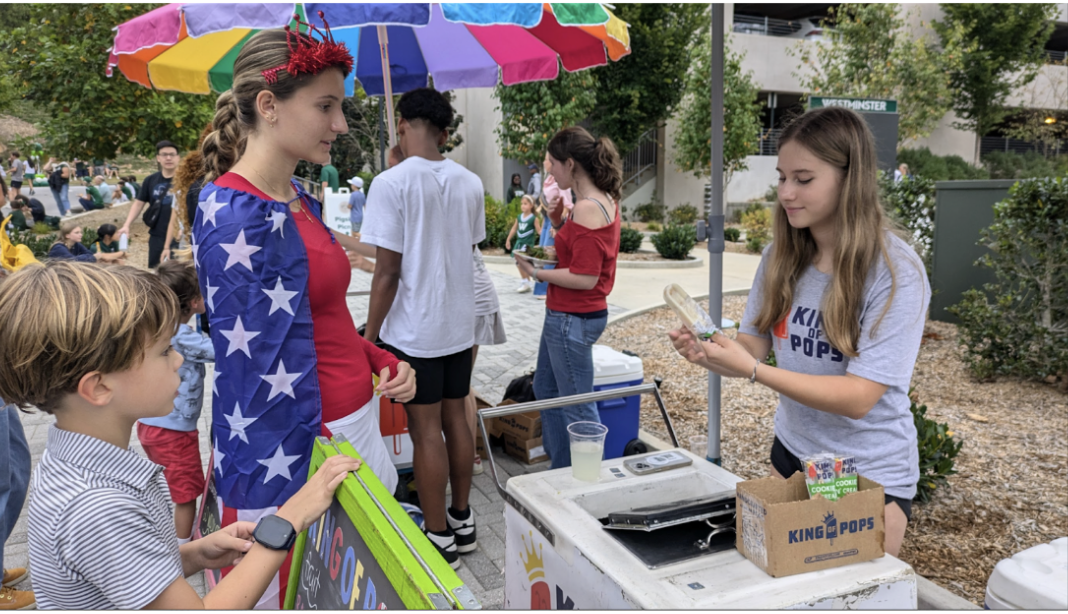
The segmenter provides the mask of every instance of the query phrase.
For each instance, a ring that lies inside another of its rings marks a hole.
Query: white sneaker
[[[517,289],[517,293],[524,293],[531,292],[533,288],[528,281],[524,280]]]
[[[481,457],[475,457],[473,465],[473,475],[479,475],[483,473],[484,469]]]

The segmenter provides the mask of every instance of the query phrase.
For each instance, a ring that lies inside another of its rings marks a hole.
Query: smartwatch
[[[297,534],[292,524],[288,521],[272,514],[261,518],[253,532],[253,536],[256,542],[270,549],[280,551],[288,551],[294,544]]]

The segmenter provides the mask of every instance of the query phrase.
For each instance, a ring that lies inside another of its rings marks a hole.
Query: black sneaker
[[[447,519],[448,525],[455,535],[455,542],[458,553],[468,553],[474,551],[477,547],[475,522],[473,512],[470,507],[463,512],[459,512],[450,506],[447,510]]]
[[[460,564],[455,535],[450,529],[445,536],[431,531],[425,531],[425,535],[435,547],[444,560],[454,569],[458,569]]]

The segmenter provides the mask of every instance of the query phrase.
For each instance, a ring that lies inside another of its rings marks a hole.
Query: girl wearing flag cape
[[[390,492],[397,486],[397,476],[381,436],[372,402],[374,391],[403,403],[415,396],[415,376],[410,366],[358,336],[345,300],[352,270],[344,249],[359,250],[359,240],[329,231],[322,219],[322,205],[290,179],[300,159],[316,164],[329,163],[332,141],[349,131],[342,110],[345,77],[353,68],[352,56],[326,32],[317,38],[285,29],[260,31],[247,42],[235,61],[233,88],[218,98],[212,131],[201,147],[206,183],[201,191],[192,231],[193,254],[209,314],[217,359],[213,393],[213,469],[223,526],[238,520],[258,521],[288,499],[306,480],[314,437],[343,433]],[[256,608],[281,608],[290,566],[286,563]],[[381,374],[378,388],[373,388],[372,373]]]

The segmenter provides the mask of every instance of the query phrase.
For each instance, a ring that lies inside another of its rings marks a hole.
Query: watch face
[[[294,529],[290,523],[273,515],[264,517],[260,520],[254,533],[256,541],[269,548],[278,550],[288,549],[292,544],[295,533]]]

